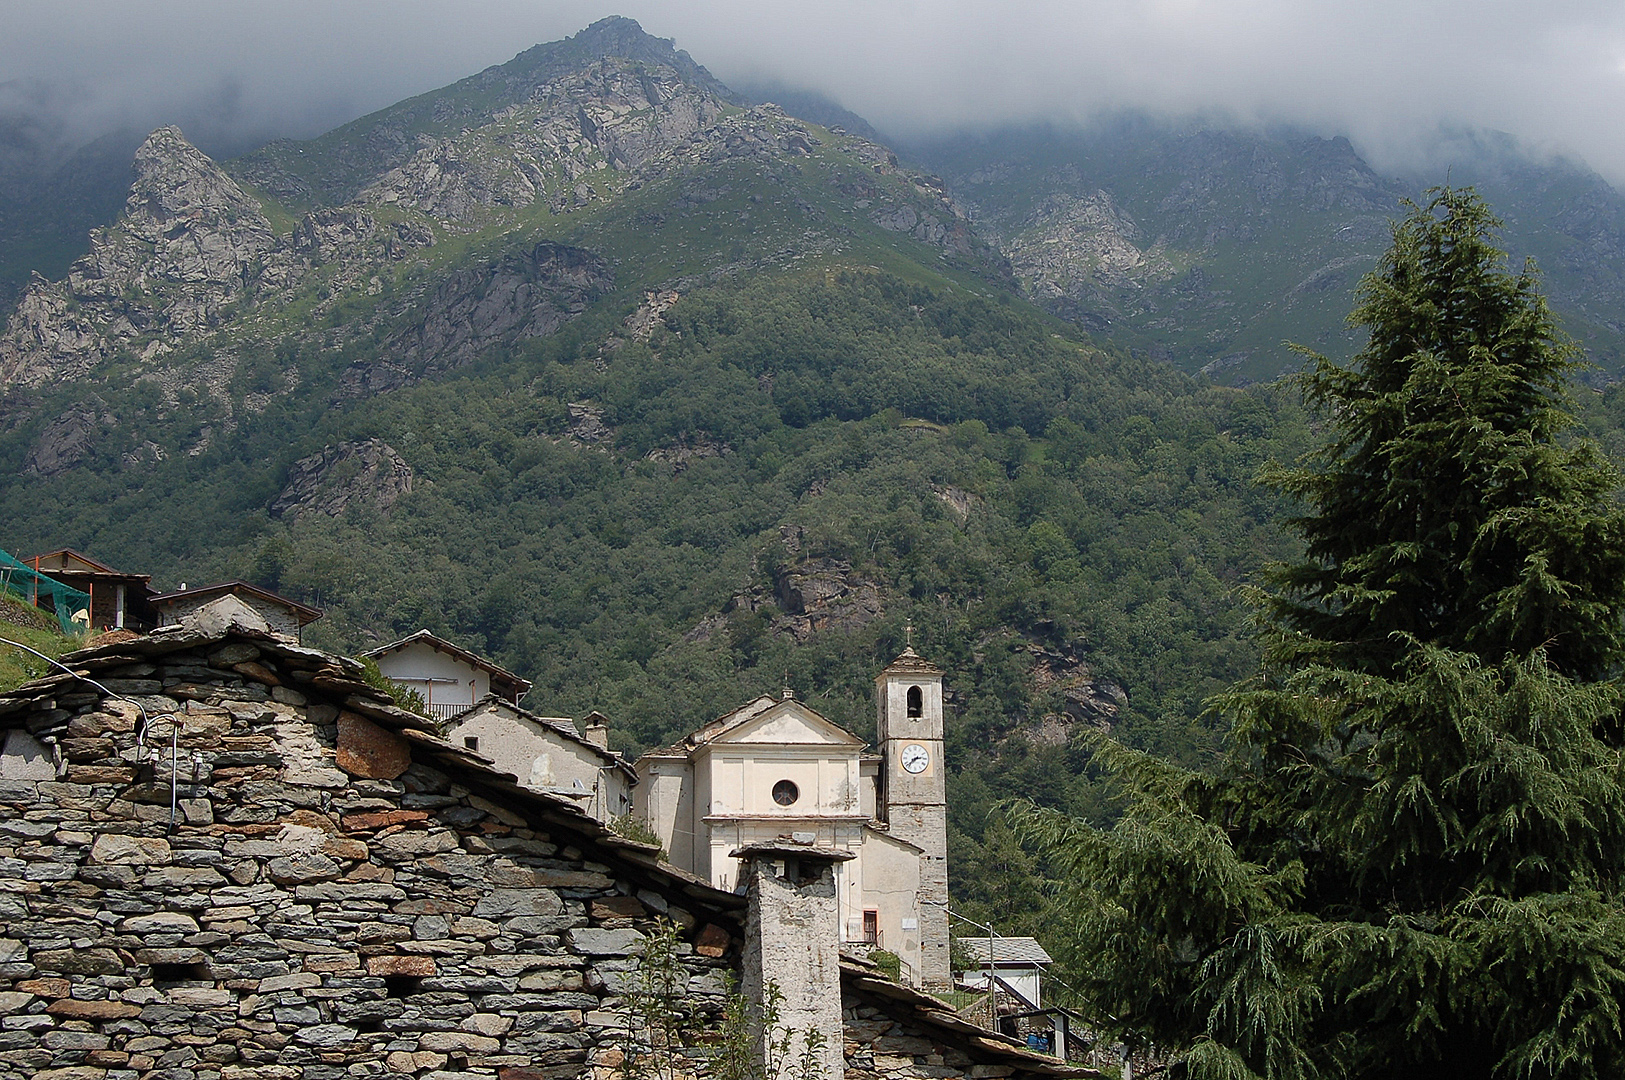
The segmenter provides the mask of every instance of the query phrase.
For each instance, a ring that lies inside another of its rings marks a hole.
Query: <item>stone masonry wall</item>
[[[978,1063],[962,1049],[944,1046],[939,1034],[896,1018],[874,1003],[850,1003],[843,1016],[845,1039],[845,1080],[956,1080],[960,1078],[1004,1078],[1022,1075],[1022,1071],[1014,1066]]]
[[[687,1007],[703,1015],[721,1011],[725,969],[737,963],[737,927],[704,922],[646,879],[589,858],[580,839],[515,800],[491,798],[446,770],[399,757],[410,742],[352,713],[355,673],[310,650],[238,641],[126,662],[96,673],[114,690],[136,696],[152,715],[173,710],[180,720],[178,821],[170,828],[169,728],[155,721],[146,752],[137,747],[135,708],[64,677],[47,696],[0,698],[0,728],[24,729],[61,756],[58,780],[0,780],[0,1080],[336,1080],[341,1077],[500,1077],[506,1080],[616,1075],[626,1023],[619,1006],[641,945],[660,915],[677,923]]]

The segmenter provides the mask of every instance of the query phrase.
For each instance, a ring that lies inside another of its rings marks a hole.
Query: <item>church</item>
[[[878,753],[871,753],[865,742],[786,692],[780,697],[763,696],[705,725],[674,745],[644,754],[635,764],[634,813],[653,828],[673,864],[728,892],[741,887],[738,853],[756,845],[789,843],[848,853],[835,867],[842,944],[867,945],[899,956],[901,977],[912,986],[947,989],[951,984],[949,959],[945,769],[943,759],[943,672],[908,648],[876,677]]]

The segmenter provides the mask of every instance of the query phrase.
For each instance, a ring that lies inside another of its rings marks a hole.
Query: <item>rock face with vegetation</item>
[[[1360,345],[1342,322],[1357,280],[1374,266],[1389,238],[1387,221],[1402,212],[1401,201],[1450,175],[1456,183],[1473,183],[1509,216],[1508,241],[1517,255],[1539,258],[1555,308],[1600,365],[1614,373],[1625,363],[1625,296],[1619,252],[1625,249],[1625,201],[1594,173],[1572,162],[1535,160],[1492,138],[1465,139],[1445,149],[1436,169],[1403,176],[1385,176],[1361,158],[1346,140],[1173,124],[1126,116],[1102,121],[1088,132],[1003,130],[981,138],[948,137],[912,148],[972,210],[979,226],[998,239],[1028,297],[1097,334],[1149,349],[1177,365],[1230,383],[1272,378],[1298,364],[1282,340],[1304,341],[1345,358]]]
[[[0,383],[27,386],[80,377],[122,348],[134,346],[147,357],[169,350],[174,339],[208,330],[227,319],[227,306],[260,290],[286,286],[290,280],[270,224],[259,205],[213,163],[184,140],[177,128],[163,128],[153,133],[135,152],[134,179],[121,221],[94,234],[90,252],[73,265],[65,282],[35,281],[24,296],[0,345]]]

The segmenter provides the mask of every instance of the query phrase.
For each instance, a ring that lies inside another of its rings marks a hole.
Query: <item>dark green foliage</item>
[[[1625,786],[1621,782],[1618,605],[1625,583],[1617,476],[1593,447],[1560,441],[1571,418],[1563,387],[1570,360],[1529,275],[1508,275],[1488,237],[1495,222],[1470,191],[1442,190],[1398,225],[1390,257],[1365,281],[1353,321],[1370,329],[1370,344],[1350,370],[1319,360],[1302,382],[1329,422],[1327,447],[1275,481],[1303,499],[1307,558],[1283,570],[1263,604],[1264,673],[1215,698],[1214,710],[1231,722],[1228,757],[1215,775],[1197,774],[1099,738],[1092,745],[1120,800],[1110,830],[1030,807],[1016,815],[1027,838],[1070,887],[1057,899],[1076,932],[1066,945],[1097,1016],[1173,1053],[1180,1071],[1199,1076],[1616,1076],[1625,1061],[1618,1003],[1625,990],[1625,909],[1618,894],[1625,865]]]
[[[1567,395],[1573,350],[1558,332],[1529,268],[1515,277],[1498,270],[1503,257],[1487,238],[1495,219],[1469,192],[1445,191],[1398,232],[1380,271],[1367,279],[1350,322],[1371,331],[1370,341],[1351,369],[1317,356],[1301,380],[1310,403],[1335,415],[1335,434],[1309,468],[1277,474],[1273,481],[1313,509],[1291,523],[1306,539],[1308,560],[1284,571],[1271,615],[1281,626],[1336,644],[1325,660],[1359,670],[1385,671],[1403,644],[1392,636],[1399,632],[1494,661],[1544,646],[1558,670],[1593,679],[1610,668],[1620,650],[1619,602],[1625,598],[1625,535],[1619,515],[1597,512],[1618,481],[1592,444],[1562,445],[1558,437],[1575,423]]]
[[[1038,872],[990,812],[1000,794],[1022,789],[1074,811],[1100,806],[1096,780],[1067,746],[1066,690],[1097,676],[1123,688],[1127,702],[1111,720],[1123,740],[1190,762],[1212,753],[1214,735],[1195,721],[1200,703],[1255,663],[1234,590],[1266,560],[1290,552],[1274,526],[1277,499],[1246,482],[1269,457],[1300,453],[1306,433],[1298,409],[1279,390],[1208,388],[1148,359],[1090,346],[1030,310],[877,275],[822,272],[757,278],[686,293],[648,344],[631,342],[600,358],[591,334],[562,334],[484,359],[479,367],[338,411],[327,404],[335,372],[376,345],[336,354],[281,344],[276,366],[300,371],[298,383],[223,433],[203,400],[174,414],[150,397],[103,394],[120,411],[95,462],[50,478],[15,478],[0,487],[0,514],[18,551],[72,544],[116,565],[157,573],[160,586],[241,576],[326,609],[305,632],[310,643],[352,652],[428,627],[536,681],[528,706],[552,715],[605,711],[617,748],[633,751],[665,742],[758,694],[789,686],[833,720],[871,736],[873,673],[902,649],[904,623],[914,622],[916,645],[948,670],[956,699],[949,736],[955,904],[1006,933],[1032,932],[1042,915],[1036,884],[1007,885],[1004,869]],[[377,435],[411,463],[416,485],[385,515],[359,501],[341,516],[268,517],[291,463],[328,446]],[[880,618],[798,640],[785,632],[779,574],[814,559],[840,559],[880,593]],[[41,401],[28,422],[0,436],[0,460],[16,474],[37,431],[74,402]],[[568,402],[597,402],[615,442],[583,445],[568,438]],[[645,457],[686,447],[719,449],[683,464]],[[1079,672],[1047,667],[1044,652],[1077,656]],[[197,428],[216,422],[216,440],[193,457]],[[151,439],[167,457],[123,463]],[[798,554],[785,547],[779,527],[801,530]]]

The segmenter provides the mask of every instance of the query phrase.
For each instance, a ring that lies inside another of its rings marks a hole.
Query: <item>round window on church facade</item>
[[[796,784],[786,778],[776,783],[772,792],[774,801],[781,806],[788,806],[794,804],[799,797],[799,790]]]

